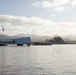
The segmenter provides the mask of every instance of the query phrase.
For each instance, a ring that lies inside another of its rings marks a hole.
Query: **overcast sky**
[[[0,33],[2,33],[2,26],[4,27],[4,31],[3,34],[11,35],[15,35],[19,33],[30,34],[45,35],[50,35],[48,36],[55,35],[63,35],[61,36],[70,35],[76,35],[76,0],[0,0]]]

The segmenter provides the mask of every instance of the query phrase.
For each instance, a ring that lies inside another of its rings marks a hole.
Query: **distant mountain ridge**
[[[12,39],[13,37],[6,35],[4,35],[0,34],[0,39]]]
[[[42,42],[46,40],[47,39],[51,39],[51,37],[49,36],[39,36],[35,34],[18,34],[13,36],[14,38],[23,37],[31,37],[31,39],[34,43],[35,41],[38,42],[36,41],[40,42],[42,41]]]
[[[0,34],[0,39],[11,39],[23,37],[31,37],[32,42],[39,41],[37,42],[41,42],[42,40],[42,42],[46,40],[46,39],[50,39],[52,37],[48,36],[40,36],[33,34],[18,34],[13,36],[5,35]]]
[[[0,34],[0,39],[11,39],[23,37],[31,37],[32,42],[43,42],[47,39],[53,39],[54,36],[41,36],[34,34],[18,34],[13,36],[5,35]],[[72,36],[68,37],[70,36],[63,36],[62,38],[66,41],[70,41],[71,40],[76,41],[76,37]]]

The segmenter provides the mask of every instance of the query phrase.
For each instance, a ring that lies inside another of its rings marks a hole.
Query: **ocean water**
[[[0,47],[0,75],[76,75],[76,45],[71,45],[72,44],[68,45],[59,45],[43,46],[29,46],[31,47],[25,46],[20,47],[16,46],[8,46]]]

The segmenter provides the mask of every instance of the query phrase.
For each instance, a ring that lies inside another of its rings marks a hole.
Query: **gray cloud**
[[[26,33],[24,34],[28,33],[31,34],[46,35],[52,35],[56,34],[60,35],[75,34],[76,34],[76,23],[70,23],[60,22],[56,23],[58,22],[53,22],[50,20],[45,19],[36,17],[29,17],[31,18],[18,16],[4,15],[0,15],[0,32],[3,24],[5,30],[4,33],[4,34],[13,35],[20,33]]]
[[[32,3],[32,6],[39,7],[47,9],[54,9],[52,10],[56,12],[59,13],[65,10],[66,9],[65,6],[66,4],[70,4],[71,0],[47,0],[49,1],[45,0],[41,2],[36,2]]]

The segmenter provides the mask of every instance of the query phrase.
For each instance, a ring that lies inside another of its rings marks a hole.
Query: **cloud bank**
[[[41,2],[37,1],[39,2],[34,2],[33,1],[32,6],[41,8],[45,9],[49,9],[50,11],[50,8],[53,12],[60,13],[66,10],[68,8],[65,8],[69,5],[72,6],[76,6],[76,0],[44,0]]]
[[[51,35],[49,36],[54,35],[72,35],[70,34],[76,35],[76,23],[72,23],[58,22],[59,23],[54,22],[51,20],[41,18],[37,17],[24,17],[18,16],[4,15],[0,15],[0,31],[2,34],[2,26],[4,26],[5,32],[4,30],[4,34],[10,35],[14,35],[20,33],[28,34],[26,33],[30,34],[45,35]]]

